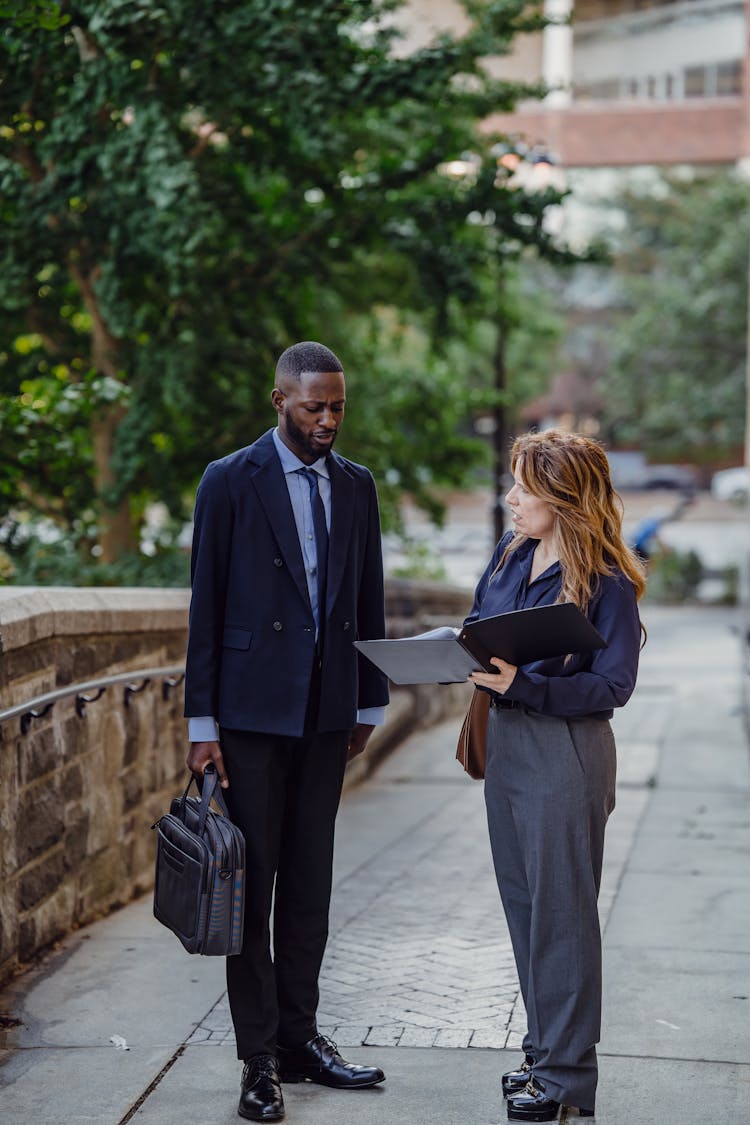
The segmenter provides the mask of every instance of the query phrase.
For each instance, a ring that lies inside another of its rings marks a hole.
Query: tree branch
[[[70,29],[78,48],[79,55],[81,62],[85,64],[104,55],[98,43],[88,30],[78,25],[72,25]]]
[[[19,141],[13,148],[11,152],[12,159],[26,170],[34,183],[39,183],[43,179],[45,174],[42,166],[32,149]]]
[[[36,305],[31,305],[27,312],[27,323],[31,332],[37,335],[41,338],[44,348],[51,357],[62,354],[62,348],[60,344],[49,332],[39,309]]]
[[[52,483],[43,472],[36,474],[40,479],[41,486],[46,492],[35,491],[27,478],[20,478],[17,482],[18,491],[26,500],[30,507],[34,509],[40,514],[64,526],[75,513],[71,513],[63,498],[52,492]]]
[[[219,131],[217,124],[206,123],[200,127],[199,134],[199,140],[195,145],[188,153],[188,157],[192,159],[198,159],[209,145],[213,136]]]
[[[111,331],[104,318],[95,290],[95,283],[100,273],[100,266],[95,266],[86,275],[71,253],[68,257],[68,266],[71,277],[79,290],[85,306],[92,319],[92,361],[95,369],[114,379],[118,379],[118,369],[115,359],[119,346],[119,341]]]
[[[40,55],[37,59],[34,66],[31,88],[28,99],[22,106],[22,112],[32,119],[35,116],[34,109],[39,88],[44,70],[44,55]]]

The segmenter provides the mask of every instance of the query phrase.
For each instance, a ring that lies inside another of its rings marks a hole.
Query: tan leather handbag
[[[486,757],[486,738],[490,699],[489,693],[475,688],[458,739],[456,758],[472,779],[483,779],[485,775]]]

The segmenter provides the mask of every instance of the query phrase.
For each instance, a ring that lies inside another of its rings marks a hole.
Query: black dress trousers
[[[347,758],[350,731],[318,733],[312,728],[298,739],[222,728],[221,743],[230,785],[225,793],[231,817],[246,836],[246,907],[243,952],[227,959],[228,996],[236,1035],[238,1057],[245,1060],[258,1053],[275,1053],[276,1045],[297,1046],[315,1036],[319,970],[327,941],[335,824]],[[270,938],[273,900],[273,951]]]

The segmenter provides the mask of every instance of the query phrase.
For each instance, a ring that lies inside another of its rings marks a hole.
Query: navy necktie
[[[317,558],[318,628],[319,640],[322,633],[325,616],[326,587],[329,539],[323,502],[319,492],[317,472],[312,467],[296,470],[306,478],[310,491],[310,497]]]

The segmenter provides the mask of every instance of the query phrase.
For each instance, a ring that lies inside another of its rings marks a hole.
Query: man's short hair
[[[286,349],[279,358],[276,367],[276,377],[291,377],[299,380],[302,372],[343,372],[343,366],[338,358],[330,349],[315,341],[304,341],[295,344]]]

